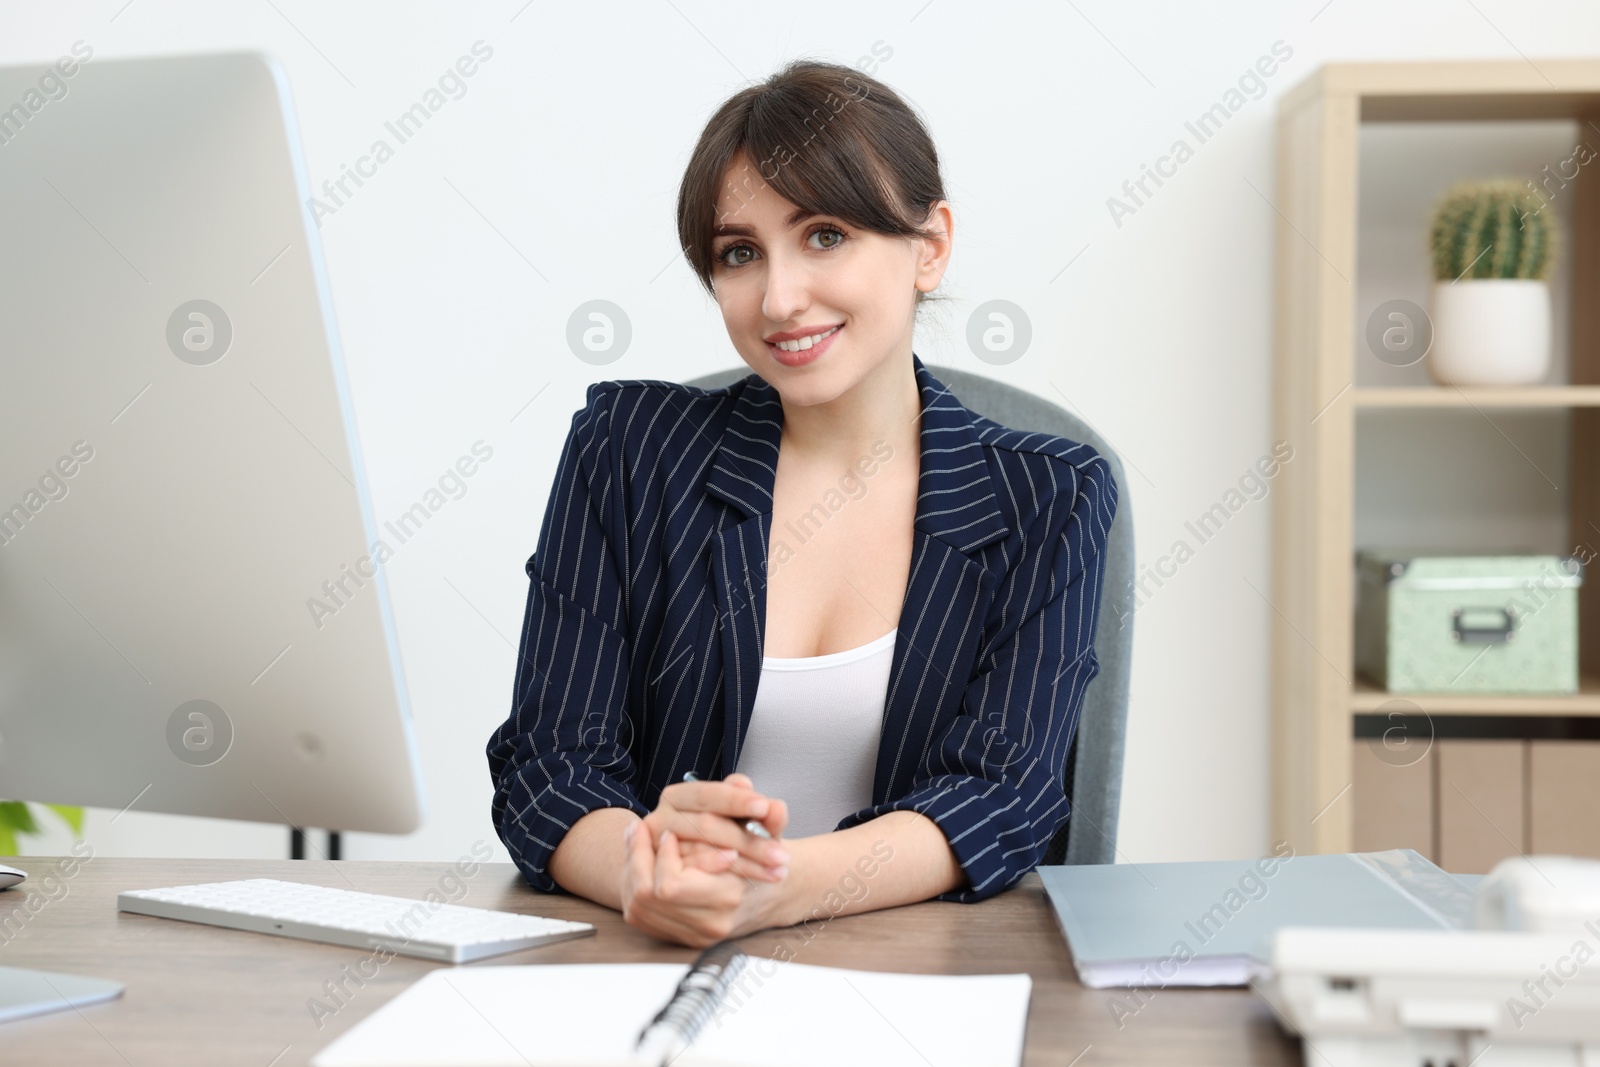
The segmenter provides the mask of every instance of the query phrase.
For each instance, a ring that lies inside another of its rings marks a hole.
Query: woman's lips
[[[768,348],[775,359],[786,366],[793,367],[802,366],[815,360],[830,348],[834,340],[843,329],[842,325],[837,327],[821,341],[813,344],[810,348],[796,351],[787,351],[774,344],[768,343]]]

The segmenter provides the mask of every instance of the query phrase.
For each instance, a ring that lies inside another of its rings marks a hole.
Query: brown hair
[[[864,230],[891,236],[932,238],[942,231],[920,226],[935,202],[945,198],[937,151],[923,123],[910,106],[888,86],[854,68],[816,60],[794,60],[763,82],[739,91],[716,111],[701,134],[680,185],[677,214],[680,245],[703,287],[714,296],[712,244],[724,172],[742,150],[755,163],[749,174],[731,179],[734,186],[767,184],[783,198],[813,213],[835,216]],[[929,295],[918,290],[917,304]]]

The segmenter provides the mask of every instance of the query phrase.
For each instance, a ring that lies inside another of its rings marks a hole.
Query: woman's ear
[[[923,224],[924,228],[936,231],[935,237],[920,237],[916,265],[915,288],[923,293],[931,292],[938,286],[947,267],[953,250],[953,213],[947,200],[940,199],[933,204]]]

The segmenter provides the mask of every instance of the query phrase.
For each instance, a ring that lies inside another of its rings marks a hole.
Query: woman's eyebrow
[[[724,224],[716,227],[712,232],[712,237],[731,236],[754,236],[755,232],[752,227],[742,224]],[[785,219],[785,223],[788,228],[792,228],[801,223],[819,215],[804,208],[798,208]]]

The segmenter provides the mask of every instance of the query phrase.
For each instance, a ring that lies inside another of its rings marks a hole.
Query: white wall
[[[0,6],[0,63],[51,61],[82,38],[100,57],[265,46],[289,68],[314,184],[336,175],[479,39],[495,50],[467,86],[321,229],[378,516],[403,510],[478,437],[493,443],[495,458],[389,568],[432,806],[426,827],[405,839],[352,834],[346,854],[358,858],[454,858],[491,831],[483,743],[506,713],[530,555],[562,438],[589,380],[629,377],[683,379],[738,363],[717,315],[677,253],[673,209],[681,169],[709,111],[734,90],[802,53],[850,63],[878,51],[880,76],[920,106],[938,143],[957,220],[955,257],[944,288],[962,301],[917,338],[927,363],[984,371],[1058,399],[1057,387],[1123,454],[1142,564],[1155,561],[1270,448],[1274,101],[1326,60],[1580,56],[1600,48],[1600,12],[1581,2],[1310,0],[1215,3],[960,3],[954,0],[766,5],[682,0],[620,4],[210,2],[107,1]],[[1267,848],[1267,700],[1267,591],[1270,502],[1251,503],[1140,607],[1120,852],[1133,862],[1257,854]],[[282,855],[283,829],[129,812],[93,812],[88,835],[102,854]],[[1293,55],[1137,212],[1115,221],[1106,202],[1169,147],[1279,40]],[[1033,349],[1016,363],[992,368],[964,349],[965,319],[979,303],[999,297],[1023,306],[1033,323]],[[623,359],[596,369],[569,354],[563,330],[573,308],[599,296],[625,308],[635,337]],[[30,852],[60,851],[60,834],[31,843]],[[1385,147],[1404,174],[1405,146]],[[527,415],[508,421],[546,383]]]

